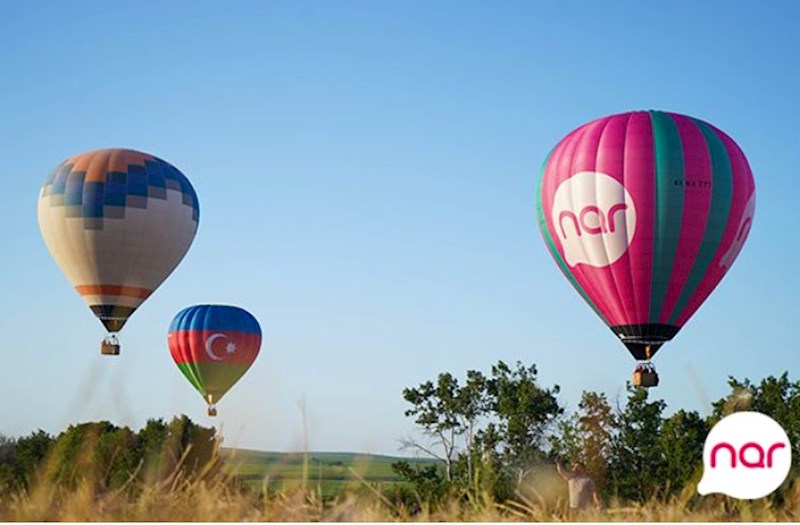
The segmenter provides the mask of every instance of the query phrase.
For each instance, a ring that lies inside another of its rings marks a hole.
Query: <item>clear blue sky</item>
[[[397,439],[413,432],[401,391],[446,371],[486,370],[499,359],[538,364],[543,385],[561,384],[561,400],[573,409],[585,388],[623,397],[633,359],[565,280],[545,249],[535,221],[534,189],[545,154],[567,132],[596,117],[634,109],[666,109],[706,119],[732,135],[750,159],[757,185],[757,211],[750,239],[730,273],[676,339],[656,358],[663,384],[655,391],[670,407],[702,410],[727,391],[726,376],[758,378],[800,368],[796,337],[800,210],[796,189],[800,82],[800,2],[437,1],[141,2],[3,2],[0,23],[0,158],[5,166],[0,194],[2,346],[0,433],[23,435],[39,427],[54,433],[77,421],[103,419],[139,428],[148,417],[169,417],[182,412],[204,424],[222,424],[229,445],[278,450],[301,449],[304,436],[300,405],[306,405],[310,449],[397,453]],[[178,166],[193,182],[202,208],[195,244],[176,271],[133,317],[122,333],[123,354],[117,359],[100,356],[97,348],[104,331],[52,261],[37,228],[36,200],[43,179],[62,159],[82,151],[117,145],[151,152]],[[206,419],[204,403],[172,363],[165,341],[171,316],[187,305],[205,302],[237,303],[257,315],[266,335],[261,357],[221,403],[217,421]]]

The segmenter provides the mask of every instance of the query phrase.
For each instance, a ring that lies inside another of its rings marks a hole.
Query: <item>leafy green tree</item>
[[[457,399],[457,412],[462,421],[466,436],[466,451],[465,456],[467,467],[467,477],[470,487],[476,490],[478,481],[474,466],[476,460],[475,439],[478,424],[481,418],[486,415],[490,407],[487,392],[487,379],[480,371],[469,370],[467,374],[465,385],[458,390]]]
[[[501,360],[492,367],[491,377],[487,381],[489,404],[492,414],[497,420],[497,428],[501,438],[501,451],[504,464],[516,472],[518,479],[522,479],[531,466],[545,457],[550,428],[563,411],[556,398],[560,388],[556,385],[549,389],[540,387],[537,381],[537,369],[535,365],[527,367],[518,361],[513,369]]]
[[[194,476],[211,473],[219,468],[218,455],[220,443],[214,428],[208,428],[197,425],[185,415],[173,419],[166,425],[167,431],[166,449],[171,466],[174,465],[173,469],[179,469],[185,476]]]
[[[573,462],[578,461],[582,462],[589,476],[593,479],[600,490],[604,487],[612,437],[616,428],[613,411],[606,398],[605,394],[593,392],[584,391],[578,406],[578,410],[568,418],[559,423],[559,436],[554,442],[556,452],[567,457]]]
[[[663,419],[662,415],[666,405],[662,400],[648,401],[648,390],[634,388],[628,385],[628,398],[626,406],[616,415],[617,431],[612,438],[609,453],[608,478],[611,488],[606,492],[611,492],[624,499],[643,502],[658,494],[665,481],[666,464],[659,436]]]
[[[404,440],[403,445],[407,448],[415,448],[431,456],[441,460],[445,466],[445,479],[451,482],[453,464],[456,458],[458,437],[466,432],[465,420],[460,412],[464,402],[457,379],[451,373],[440,373],[435,384],[431,381],[423,382],[419,387],[403,389],[403,398],[413,406],[404,413],[408,417],[415,416],[415,421],[423,430],[425,434],[434,440],[432,448],[413,440]],[[439,448],[440,452],[433,447]]]
[[[401,491],[390,494],[395,504],[401,504],[412,513],[418,512],[425,507],[431,509],[436,508],[452,494],[453,485],[443,477],[440,465],[411,465],[407,460],[391,463],[392,470],[402,479],[411,485],[412,492]]]
[[[491,422],[476,433],[473,446],[475,486],[477,492],[493,494],[495,501],[505,501],[514,497],[516,489],[515,481],[510,475],[511,469],[506,468],[500,451],[503,439],[496,424]]]
[[[713,412],[712,423],[731,413],[746,410],[761,412],[771,417],[784,428],[792,446],[793,463],[797,466],[800,461],[800,382],[788,380],[788,372],[784,372],[780,377],[769,376],[756,385],[748,379],[740,380],[730,377],[728,383],[732,391],[725,397],[713,403]]]
[[[17,485],[17,479],[15,470],[16,460],[16,444],[15,440],[8,438],[0,433],[0,493],[5,492],[9,490]]]
[[[101,473],[110,466],[102,464],[109,460],[106,456],[113,453],[113,445],[109,439],[104,440],[103,446],[100,446],[100,437],[115,432],[118,428],[109,422],[104,421],[71,425],[57,437],[53,445],[53,451],[46,475],[50,480],[71,488],[75,488],[79,482],[99,483],[100,487],[105,483]]]
[[[38,468],[44,461],[54,442],[54,438],[41,429],[32,433],[28,436],[17,439],[14,446],[15,477],[20,484],[27,487],[33,479]]]
[[[168,436],[167,426],[163,419],[148,419],[145,425],[137,434],[137,455],[142,461],[141,478],[149,484],[163,479],[170,473],[169,469],[174,468],[176,463],[165,447]]]
[[[662,422],[659,438],[665,460],[664,471],[664,477],[669,483],[669,493],[675,493],[681,490],[701,472],[702,466],[702,457],[705,440],[710,429],[708,422],[695,411],[680,410]]]

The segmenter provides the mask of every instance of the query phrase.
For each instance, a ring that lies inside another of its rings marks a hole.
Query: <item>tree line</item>
[[[140,431],[136,432],[127,427],[118,427],[107,421],[84,423],[70,426],[58,435],[52,436],[41,430],[16,439],[0,436],[0,493],[23,490],[40,483],[71,489],[87,484],[99,492],[138,487],[142,483],[155,484],[206,474],[218,468],[217,453],[219,445],[215,429],[198,426],[183,414],[166,423],[163,419],[150,419]]]
[[[790,381],[787,373],[756,382],[729,378],[730,393],[713,403],[709,416],[681,409],[668,414],[664,401],[650,398],[647,390],[628,387],[624,400],[611,402],[603,393],[584,391],[575,410],[567,413],[557,385],[547,387],[539,384],[536,365],[509,365],[499,360],[487,373],[470,369],[462,378],[447,372],[402,392],[409,405],[405,414],[416,422],[426,439],[405,439],[402,447],[441,460],[434,464],[394,463],[394,472],[407,483],[377,487],[386,501],[411,511],[425,507],[431,509],[460,497],[474,502],[486,496],[499,503],[526,497],[523,487],[532,487],[537,496],[542,494],[543,473],[549,472],[562,491],[565,483],[555,476],[553,461],[558,456],[569,462],[581,461],[606,501],[641,502],[695,493],[702,471],[702,452],[705,438],[714,423],[729,413],[751,409],[768,415],[784,427],[791,442],[794,468],[800,456],[800,382]],[[41,484],[72,489],[89,486],[95,493],[172,485],[178,480],[189,480],[221,473],[217,431],[197,425],[184,415],[170,420],[150,419],[139,432],[104,421],[72,425],[54,437],[41,430],[16,439],[0,436],[0,494],[24,491]],[[773,496],[776,504],[789,492],[795,476],[790,474],[784,487]]]
[[[413,419],[426,439],[404,439],[403,447],[440,460],[442,466],[414,466],[404,461],[393,464],[394,471],[414,486],[415,498],[432,503],[454,495],[491,494],[497,502],[518,497],[522,484],[535,482],[533,474],[551,466],[556,457],[583,464],[606,500],[644,503],[655,498],[665,499],[689,491],[694,494],[702,473],[702,455],[705,439],[712,426],[725,415],[742,410],[758,411],[769,415],[785,428],[793,448],[793,471],[800,453],[800,382],[790,381],[787,373],[756,382],[729,378],[730,393],[712,404],[711,414],[703,416],[696,411],[680,409],[668,415],[666,402],[650,398],[648,390],[627,386],[625,401],[612,404],[604,393],[584,391],[575,411],[568,413],[559,397],[559,386],[544,387],[538,380],[536,366],[516,363],[513,367],[499,360],[487,373],[470,369],[461,379],[448,372],[440,373],[437,378],[404,390],[403,397],[410,404],[405,414]],[[789,475],[784,492],[795,476]]]

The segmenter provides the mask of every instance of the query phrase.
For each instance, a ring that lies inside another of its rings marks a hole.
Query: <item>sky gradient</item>
[[[680,333],[655,359],[663,382],[653,393],[670,407],[708,411],[710,402],[727,393],[727,376],[758,378],[800,368],[796,342],[800,208],[796,188],[800,84],[800,4],[791,1],[559,2],[531,1],[476,2],[442,1],[233,2],[84,2],[4,1],[0,29],[0,157],[6,167],[0,194],[0,225],[4,250],[0,261],[3,404],[0,433],[16,437],[39,428],[55,433],[78,421],[104,419],[138,428],[148,419],[185,413],[202,424],[221,426],[227,445],[282,451],[302,449],[398,453],[398,439],[414,433],[401,392],[446,370],[462,377],[468,368],[487,371],[495,361],[537,363],[543,386],[561,385],[560,400],[573,410],[583,390],[596,390],[620,400],[634,364],[629,354],[566,281],[547,252],[535,221],[535,189],[544,157],[565,134],[590,120],[627,110],[660,109],[695,116],[716,125],[736,141],[748,157],[757,187],[756,215],[748,242],[726,278]],[[126,147],[149,152],[174,164],[191,180],[200,200],[200,226],[194,244],[173,275],[138,310],[121,333],[122,355],[115,359],[98,355],[103,329],[51,259],[38,230],[36,208],[39,187],[56,164],[76,153],[104,147]],[[261,356],[221,403],[217,420],[206,418],[204,403],[172,362],[166,343],[168,325],[177,311],[198,302],[242,305],[259,319],[264,335]]]

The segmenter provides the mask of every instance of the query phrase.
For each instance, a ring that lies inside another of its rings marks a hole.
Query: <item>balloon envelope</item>
[[[77,155],[62,162],[47,179],[41,189],[38,202],[38,221],[42,235],[51,254],[67,278],[109,332],[118,332],[133,313],[174,270],[186,253],[194,238],[198,226],[199,210],[197,195],[186,177],[172,165],[152,155],[125,149],[104,149]]]
[[[261,330],[258,322],[250,313],[239,307],[223,305],[197,305],[186,308],[177,314],[170,325],[168,336],[168,344],[172,356],[181,371],[184,375],[210,405],[218,402],[229,389],[239,380],[252,364],[258,355],[261,343]]]
[[[747,238],[755,209],[755,186],[747,160],[735,142],[716,127],[692,117],[658,111],[640,111],[611,116],[588,123],[566,136],[550,153],[543,166],[538,198],[539,224],[547,246],[561,270],[583,298],[624,343],[637,360],[649,358],[665,342],[674,337],[727,273]]]

